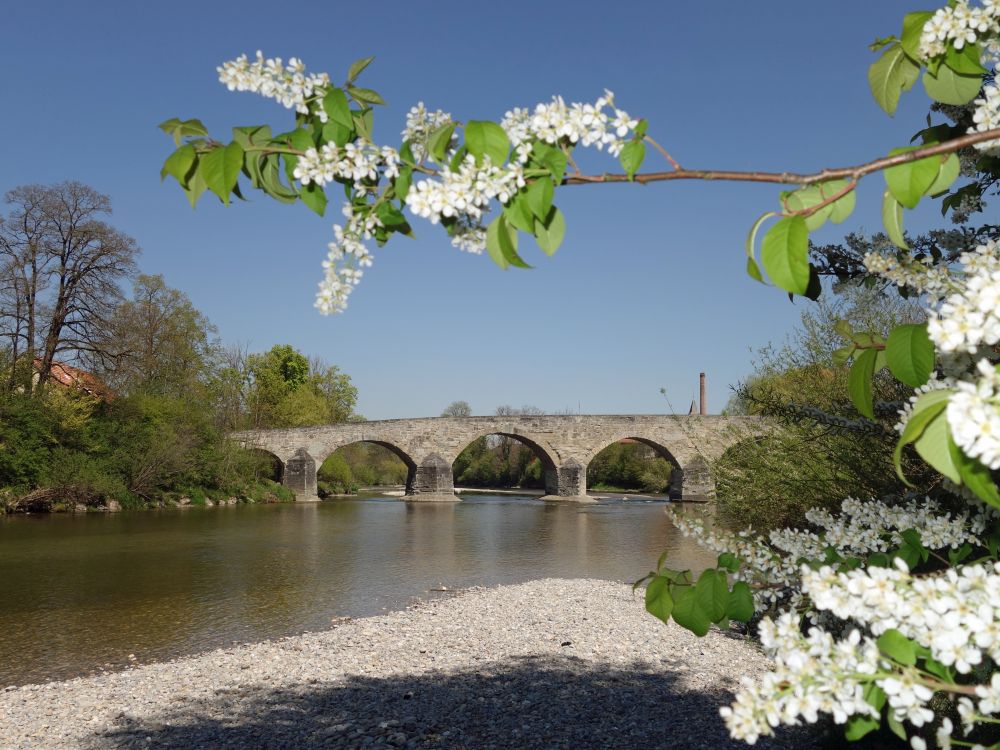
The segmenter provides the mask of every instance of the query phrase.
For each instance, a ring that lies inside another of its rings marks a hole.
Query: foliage
[[[716,477],[719,502],[729,520],[765,529],[803,522],[804,512],[813,507],[830,507],[844,497],[884,497],[907,490],[891,468],[898,434],[892,428],[911,389],[884,374],[872,381],[874,400],[879,407],[875,420],[859,418],[849,398],[849,370],[838,358],[847,325],[886,336],[894,326],[924,319],[924,311],[914,302],[900,299],[897,295],[849,282],[802,312],[799,325],[785,345],[759,350],[754,374],[736,388],[727,411],[764,416],[780,428],[766,437],[748,437],[727,450],[713,468]],[[907,469],[926,493],[939,485],[939,478],[907,454]]]
[[[276,345],[264,354],[250,354],[246,360],[247,401],[251,426],[258,428],[298,427],[346,421],[352,415],[358,391],[351,383],[350,378],[335,366],[327,366],[318,361],[310,362],[308,358],[288,345]]]

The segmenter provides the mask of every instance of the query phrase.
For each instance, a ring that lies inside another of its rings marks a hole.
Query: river
[[[586,505],[553,503],[517,496],[465,495],[462,503],[409,503],[377,497],[304,504],[248,505],[107,514],[0,516],[0,686],[46,681],[171,658],[237,642],[259,640],[328,627],[332,618],[362,616],[401,607],[414,598],[446,595],[432,590],[516,582],[545,577],[582,577],[632,581],[648,571],[662,551],[669,550],[668,565],[699,570],[715,560],[677,532],[665,517],[663,501],[605,500]]]

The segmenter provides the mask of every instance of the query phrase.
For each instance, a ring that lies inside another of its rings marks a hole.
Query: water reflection
[[[332,617],[366,615],[397,607],[439,585],[453,588],[514,582],[541,577],[592,577],[631,581],[645,572],[665,548],[672,566],[700,569],[713,560],[678,534],[663,514],[663,503],[605,501],[592,505],[559,504],[518,497],[466,496],[463,503],[405,503],[390,499],[341,500],[318,504],[222,507],[101,515],[0,517],[0,686],[77,675],[108,665],[122,666],[132,653],[141,662],[161,660],[238,641],[262,639],[326,627]]]

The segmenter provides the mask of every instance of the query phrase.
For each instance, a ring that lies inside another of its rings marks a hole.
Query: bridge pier
[[[715,481],[707,461],[702,456],[697,456],[681,468],[676,468],[672,471],[668,495],[671,500],[686,502],[709,502],[714,500],[716,492]]]
[[[409,501],[430,502],[457,502],[461,499],[454,493],[453,472],[452,465],[438,453],[432,453],[417,465],[412,482],[408,487],[405,499]]]
[[[298,448],[293,456],[285,462],[282,480],[283,485],[295,492],[297,502],[310,502],[319,500],[317,492],[317,469],[316,462],[305,448]]]
[[[586,468],[577,461],[571,458],[562,465],[546,471],[546,495],[540,499],[551,500],[585,502],[595,502],[594,498],[587,495],[586,478]]]

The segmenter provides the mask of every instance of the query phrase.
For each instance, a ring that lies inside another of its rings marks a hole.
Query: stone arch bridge
[[[302,428],[248,431],[231,434],[244,448],[269,452],[281,462],[283,484],[296,492],[298,499],[316,499],[317,468],[331,453],[352,443],[367,442],[384,446],[401,458],[409,468],[405,499],[416,501],[458,500],[454,492],[452,465],[462,450],[479,437],[496,434],[507,436],[528,445],[542,461],[545,472],[545,499],[588,500],[586,478],[588,464],[604,448],[623,439],[632,439],[650,446],[673,465],[670,494],[674,499],[705,500],[714,495],[714,483],[708,466],[733,444],[761,434],[762,422],[752,417],[653,415],[542,415],[530,416],[441,417],[371,421]]]

